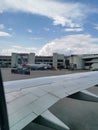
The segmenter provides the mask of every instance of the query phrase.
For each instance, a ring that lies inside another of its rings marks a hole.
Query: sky
[[[98,0],[0,0],[0,55],[12,55],[10,54],[14,52],[17,53],[36,53],[36,55],[51,55],[55,52],[62,54],[68,55],[75,54],[98,54],[98,4]]]

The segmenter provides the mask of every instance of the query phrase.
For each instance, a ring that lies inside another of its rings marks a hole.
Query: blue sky
[[[98,53],[98,10],[97,8],[98,4],[98,0],[93,0],[95,1],[89,0],[49,0],[51,1],[45,0],[12,0],[0,0],[0,51],[0,55],[11,55],[12,52],[26,53],[30,53],[34,52],[38,55],[52,55],[53,52],[62,53],[66,55],[71,54],[79,54],[86,53],[84,54]]]

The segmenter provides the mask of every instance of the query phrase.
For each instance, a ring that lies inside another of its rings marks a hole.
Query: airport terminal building
[[[14,67],[18,65],[23,63],[32,64],[48,64],[55,68],[55,69],[60,68],[81,69],[89,69],[94,70],[98,69],[98,54],[90,54],[76,55],[72,55],[66,56],[63,54],[53,53],[53,55],[51,56],[36,56],[35,53],[12,53],[12,56],[0,56],[0,67]]]
[[[63,54],[53,53],[53,56],[36,56],[35,53],[26,54],[18,53],[12,53],[11,61],[11,65],[12,67],[16,66],[20,64],[23,64],[23,62],[29,64],[48,64],[55,68],[64,68],[65,66],[65,56]]]
[[[0,56],[0,67],[10,67],[11,65],[11,56]]]
[[[85,54],[81,55],[71,55],[68,57],[70,65],[75,65],[77,69],[83,69],[94,70],[98,70],[98,54]]]

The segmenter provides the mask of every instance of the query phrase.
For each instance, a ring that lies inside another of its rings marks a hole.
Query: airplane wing
[[[58,101],[63,98],[78,92],[84,90],[97,84],[98,84],[98,73],[97,71],[95,72],[87,72],[83,73],[71,74],[59,76],[54,76],[38,78],[28,79],[23,80],[13,81],[4,82],[5,91],[7,106],[8,110],[8,114],[9,120],[10,130],[20,130],[22,129],[31,122],[35,119],[41,115],[46,115],[44,114],[48,109],[50,107]]]

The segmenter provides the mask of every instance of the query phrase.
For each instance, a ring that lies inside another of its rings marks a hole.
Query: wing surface
[[[10,128],[12,130],[20,130],[44,112],[50,107],[58,101],[63,98],[75,93],[93,86],[97,84],[98,84],[98,72],[88,72],[84,73],[72,74],[67,75],[57,76],[53,76],[40,78],[36,78],[23,80],[14,81],[4,82],[6,97],[8,111]]]

